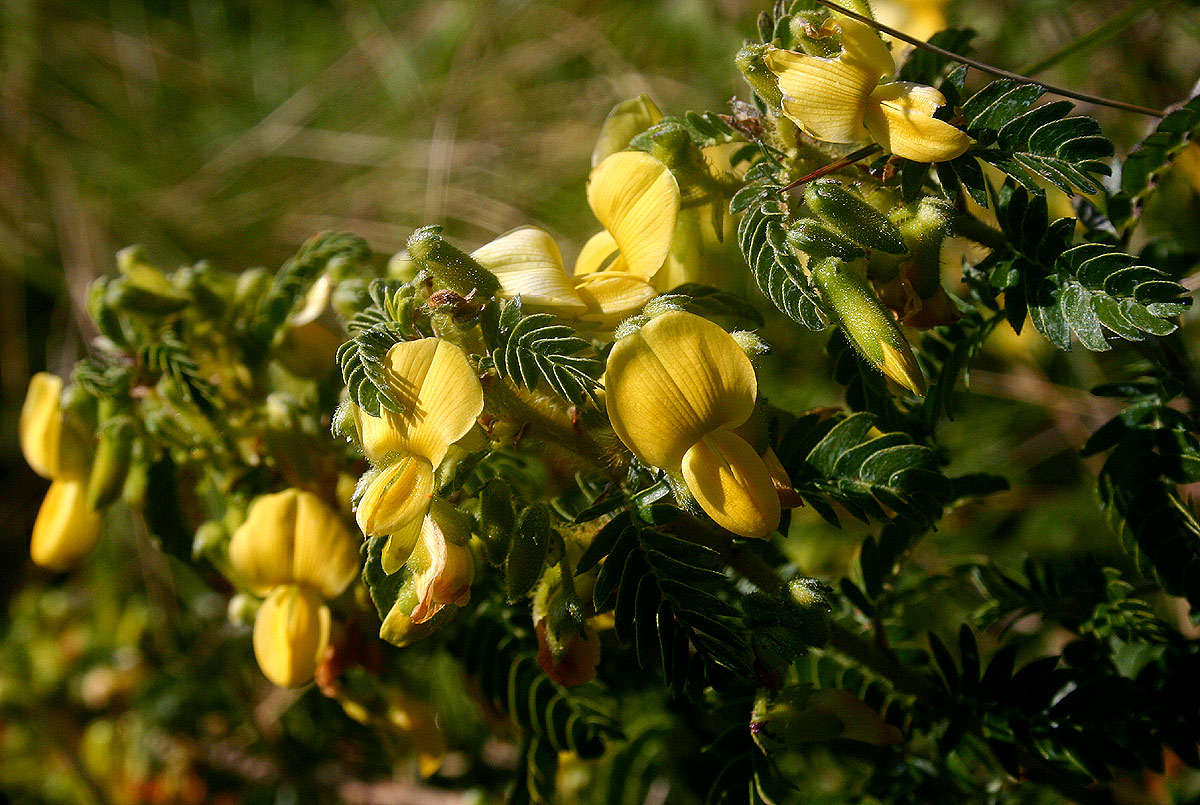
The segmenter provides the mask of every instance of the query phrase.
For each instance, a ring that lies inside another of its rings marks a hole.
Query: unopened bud
[[[788,244],[799,255],[805,255],[814,259],[833,257],[843,260],[850,260],[861,257],[865,254],[861,248],[815,219],[807,218],[798,221],[788,229],[787,238]]]
[[[833,230],[859,246],[894,254],[903,254],[907,249],[899,231],[884,215],[860,197],[845,188],[838,180],[820,179],[807,184],[804,194],[805,204]]]
[[[506,597],[512,603],[526,596],[536,585],[541,575],[547,559],[551,532],[548,515],[542,506],[530,506],[521,512],[516,524],[505,567]]]
[[[745,47],[735,55],[735,64],[749,85],[770,108],[779,109],[782,104],[783,97],[778,85],[778,78],[767,68],[764,57],[769,46],[764,44],[756,44]]]
[[[189,294],[172,284],[162,272],[148,262],[140,246],[130,246],[117,253],[117,264],[121,277],[109,283],[106,289],[106,300],[116,307],[132,312],[153,315],[163,315],[179,311],[192,300]]]
[[[627,148],[633,138],[661,121],[663,116],[660,110],[650,98],[644,94],[620,102],[611,109],[603,123],[591,156],[591,167],[595,167],[607,157]]]
[[[444,239],[441,226],[432,225],[419,228],[410,237],[407,243],[407,250],[411,258],[430,271],[438,282],[458,294],[465,296],[474,291],[483,296],[492,296],[500,287],[498,279],[469,256]]]
[[[133,420],[129,416],[123,415],[102,423],[89,479],[87,494],[89,506],[98,511],[108,506],[120,496],[130,470],[135,432]]]

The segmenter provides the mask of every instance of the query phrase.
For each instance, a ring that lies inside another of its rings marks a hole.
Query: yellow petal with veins
[[[39,509],[33,530],[29,552],[34,563],[47,569],[64,570],[94,547],[100,536],[102,520],[101,515],[90,508],[86,499],[86,480],[82,479],[55,480],[51,485]]]
[[[586,306],[575,293],[563,266],[562,256],[557,245],[548,233],[536,227],[524,226],[508,232],[476,250],[471,257],[495,275],[501,284],[500,296],[510,298],[520,295],[524,304],[531,309],[545,309],[568,316],[586,311]]]
[[[331,626],[331,614],[315,591],[295,585],[285,585],[275,589],[262,604],[256,617],[253,638],[254,651],[263,674],[274,684],[281,687],[297,687],[310,682],[328,644]]]
[[[842,143],[855,142],[868,139],[868,134],[862,123],[867,100],[880,79],[874,68],[859,62],[822,58],[770,47],[765,56],[766,66],[779,78],[779,87],[784,96],[783,107],[785,114],[815,138],[830,142]]]
[[[605,377],[607,411],[614,430],[623,443],[645,463],[676,472],[686,451],[706,434],[721,427],[737,427],[752,414],[758,387],[752,364],[733,338],[718,325],[691,313],[676,311],[658,316],[636,332],[617,342],[608,358]]]
[[[386,358],[386,377],[390,391],[406,408],[405,413],[399,414],[383,409],[380,417],[374,417],[355,407],[352,411],[367,457],[373,462],[387,464],[390,459],[407,454],[422,456],[435,468],[440,464],[449,446],[468,432],[483,409],[483,393],[478,379],[467,357],[460,348],[446,341],[434,338],[399,343],[390,348]]]
[[[865,124],[872,137],[884,148],[897,156],[919,162],[939,162],[951,160],[965,153],[973,141],[966,133],[945,122],[932,117],[933,112],[946,102],[941,93],[931,87],[903,82],[880,85],[873,93],[865,114]]]
[[[655,288],[645,280],[633,274],[615,271],[605,271],[587,275],[577,281],[576,291],[587,306],[587,312],[578,318],[582,321],[595,324],[601,327],[610,327],[635,314],[651,299],[657,295]]]
[[[745,537],[762,538],[771,533],[778,525],[781,514],[781,507],[769,470],[761,458],[746,441],[729,430],[722,428],[707,434],[686,451],[682,461],[682,470],[689,489],[703,510],[721,527]]]
[[[587,189],[587,198],[595,216],[611,234],[627,265],[629,272],[648,280],[661,268],[669,251],[680,204],[680,190],[675,178],[662,162],[643,152],[623,151],[607,157],[590,174]]]
[[[627,265],[621,256],[615,240],[607,230],[602,230],[590,238],[583,246],[576,260],[574,267],[574,277],[578,278],[602,270],[610,270],[627,272]]]
[[[366,537],[392,534],[409,525],[412,520],[422,518],[428,510],[433,489],[433,468],[427,460],[419,456],[404,456],[378,473],[371,482],[358,504],[356,516],[360,528]]]
[[[861,66],[872,74],[876,82],[883,78],[892,76],[895,71],[895,64],[890,51],[877,32],[867,24],[843,15],[835,15],[836,22],[841,31],[843,50],[840,59],[845,62],[851,62]]]

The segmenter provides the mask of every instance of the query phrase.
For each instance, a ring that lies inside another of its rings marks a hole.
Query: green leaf
[[[537,389],[543,383],[565,400],[573,404],[582,404],[585,398],[593,399],[603,365],[588,341],[550,314],[538,313],[522,316],[519,299],[504,304],[499,320],[497,343],[491,354],[497,371],[500,375],[530,389]]]
[[[1109,199],[1108,216],[1119,229],[1126,229],[1135,223],[1157,184],[1162,173],[1168,169],[1177,154],[1200,135],[1200,96],[1194,96],[1185,103],[1170,111],[1159,123],[1153,132],[1138,144],[1122,164],[1120,190]]]

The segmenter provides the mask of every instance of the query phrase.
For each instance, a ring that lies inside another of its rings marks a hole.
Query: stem
[[[818,3],[914,46],[967,65],[983,72],[997,77],[1035,84],[1042,87],[1048,92],[1064,97],[1159,118],[1163,117],[1163,111],[1079,92],[1038,81],[1028,76],[1001,69],[928,43],[882,24],[867,16],[858,14],[830,0],[814,0]]]
[[[1032,63],[1023,69],[1024,73],[1032,75],[1042,71],[1074,55],[1093,49],[1115,37],[1130,23],[1145,13],[1165,4],[1166,0],[1144,0],[1134,3],[1090,32],[1075,39],[1054,52]]]
[[[951,224],[953,234],[961,236],[980,244],[996,250],[1005,248],[1008,244],[1006,236],[1000,231],[981,221],[968,213],[960,212],[955,214]]]

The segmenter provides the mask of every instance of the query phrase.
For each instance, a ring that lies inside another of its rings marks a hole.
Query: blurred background
[[[89,281],[113,268],[117,248],[142,242],[163,266],[206,259],[223,268],[276,267],[317,229],[347,230],[364,236],[384,261],[418,225],[437,223],[469,249],[518,224],[535,223],[555,234],[568,257],[596,228],[582,195],[596,129],[614,102],[645,92],[667,113],[726,109],[731,96],[747,94],[730,62],[767,0],[381,1],[375,0],[220,2],[213,0],[4,0],[0,8],[0,485],[0,629],[0,790],[21,801],[102,797],[89,747],[135,741],[144,769],[191,768],[192,738],[222,725],[204,724],[206,700],[214,717],[258,679],[233,680],[186,693],[170,690],[171,657],[221,668],[223,647],[204,642],[203,623],[220,621],[225,603],[186,577],[169,591],[137,582],[139,567],[110,545],[86,571],[68,578],[37,571],[28,562],[27,538],[46,483],[26,468],[16,444],[15,423],[30,373],[45,369],[65,375],[93,335],[82,308]],[[1015,490],[956,518],[925,544],[920,560],[947,567],[972,559],[1095,552],[1103,562],[1123,563],[1093,504],[1092,472],[1073,452],[1113,410],[1085,391],[1124,359],[1090,353],[1051,354],[1036,338],[998,334],[973,375],[974,395],[939,433],[958,473],[984,469],[1009,476]],[[975,28],[980,59],[1074,88],[1158,108],[1188,97],[1200,72],[1200,10],[1185,2],[1008,0],[876,0],[877,17],[920,37],[952,24]],[[786,330],[796,345],[769,359],[763,387],[776,403],[795,409],[841,402],[821,349],[825,337]],[[269,762],[219,753],[204,757],[214,776],[172,778],[174,789],[136,789],[135,801],[204,801],[223,788],[214,779],[274,781],[288,776]],[[792,547],[808,573],[833,576],[844,571],[864,531],[835,532],[797,516]],[[1195,201],[1200,173],[1193,155],[1173,173],[1147,225],[1200,238]],[[1153,125],[1146,117],[1086,106],[1124,153]],[[132,696],[152,696],[160,720],[133,737],[114,714]],[[158,640],[151,669],[138,648]],[[252,723],[269,723],[270,710],[247,715]],[[1200,244],[1183,242],[1177,252],[1194,255]],[[250,672],[247,639],[236,646]],[[165,727],[180,740],[155,739]]]

